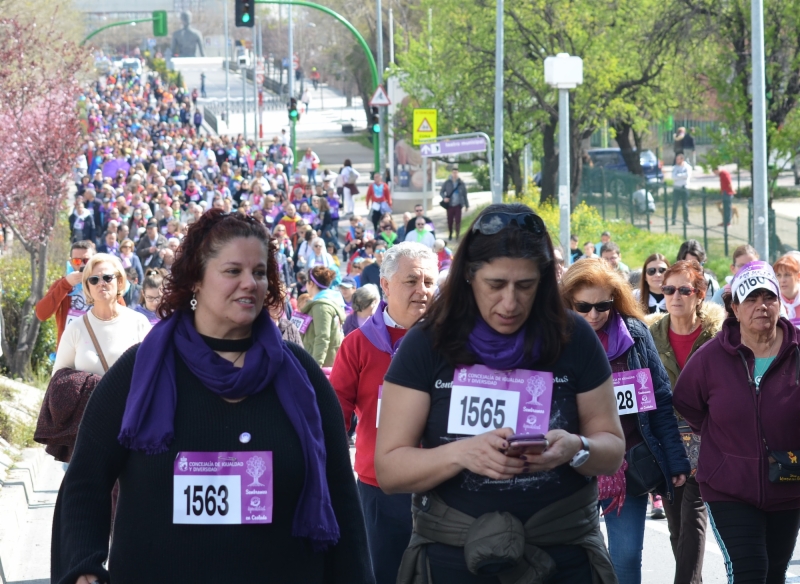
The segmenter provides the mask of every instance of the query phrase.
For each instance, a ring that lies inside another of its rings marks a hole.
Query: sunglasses
[[[104,274],[101,276],[92,276],[87,279],[87,281],[90,285],[94,286],[98,285],[101,279],[106,283],[110,283],[118,277],[114,274]]]
[[[484,215],[475,222],[472,228],[472,232],[476,232],[486,235],[493,235],[498,233],[512,222],[522,229],[539,236],[543,235],[545,231],[545,227],[542,218],[531,212],[516,213],[496,212]]]
[[[654,276],[656,273],[663,274],[666,272],[667,268],[665,267],[660,267],[656,268],[654,267],[650,267],[652,268],[647,268],[646,273],[649,276]]]
[[[613,300],[609,300],[593,304],[585,302],[575,302],[574,307],[575,311],[582,314],[588,314],[594,309],[599,313],[608,312],[613,306]]]
[[[681,295],[688,297],[697,292],[698,289],[687,286],[676,287],[671,285],[663,286],[661,288],[664,295],[670,296],[674,295],[676,291]]]
[[[77,268],[85,266],[88,263],[89,259],[87,258],[71,258],[70,261],[71,265]]]

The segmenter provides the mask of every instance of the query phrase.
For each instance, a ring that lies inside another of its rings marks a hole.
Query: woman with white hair
[[[53,371],[68,368],[95,374],[102,376],[128,348],[142,341],[152,327],[145,316],[118,304],[118,297],[122,295],[126,287],[127,280],[120,260],[115,256],[100,253],[92,256],[83,271],[82,284],[87,303],[91,308],[83,317],[72,321],[65,329],[58,348]]]
[[[316,266],[322,266],[333,269],[337,274],[338,272],[334,258],[326,250],[326,245],[324,240],[320,237],[316,237],[311,241],[309,246],[307,246],[307,252],[305,258],[305,266],[310,269]]]

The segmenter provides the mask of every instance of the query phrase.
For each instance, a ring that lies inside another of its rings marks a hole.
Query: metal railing
[[[646,182],[644,177],[601,168],[597,169],[584,169],[578,200],[596,208],[604,220],[622,220],[642,229],[678,235],[685,240],[691,238],[701,240],[707,251],[713,247],[728,257],[733,247],[753,241],[753,209],[752,198],[733,198],[730,225],[723,225],[722,195],[717,192],[708,192],[705,188],[698,190],[675,188],[660,182]],[[774,261],[786,251],[800,249],[800,217],[794,218],[777,215],[774,210],[769,209],[770,261]]]

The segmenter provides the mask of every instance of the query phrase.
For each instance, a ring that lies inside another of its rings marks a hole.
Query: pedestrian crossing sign
[[[414,109],[413,114],[413,145],[419,145],[423,142],[428,141],[437,137],[437,110],[433,109]]]

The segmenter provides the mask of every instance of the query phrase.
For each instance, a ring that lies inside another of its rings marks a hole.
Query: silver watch
[[[590,450],[589,443],[586,437],[582,435],[578,435],[582,443],[582,449],[577,452],[571,460],[569,464],[574,468],[580,467],[582,465],[589,459],[590,454]]]

